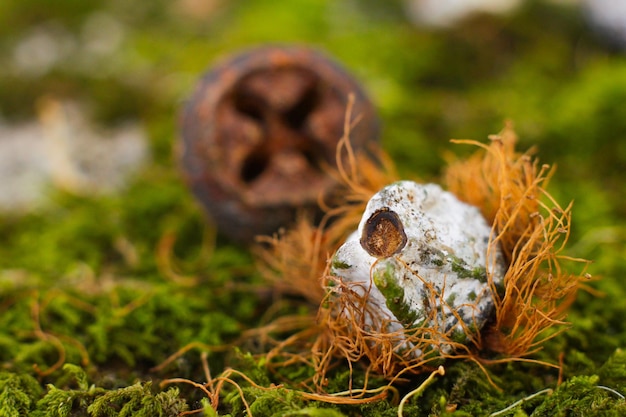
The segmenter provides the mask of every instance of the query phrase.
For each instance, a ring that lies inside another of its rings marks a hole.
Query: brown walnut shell
[[[350,138],[353,149],[365,148],[367,144],[378,140],[379,124],[374,107],[356,81],[343,69],[320,52],[302,47],[275,46],[258,48],[230,57],[213,68],[203,77],[182,111],[181,120],[181,138],[178,155],[186,179],[194,194],[222,233],[235,241],[250,242],[255,235],[272,233],[291,222],[298,209],[316,209],[318,198],[336,185],[323,166],[336,166],[336,145],[343,134],[344,122],[349,95],[354,94],[355,100],[351,114],[362,119],[351,131]]]

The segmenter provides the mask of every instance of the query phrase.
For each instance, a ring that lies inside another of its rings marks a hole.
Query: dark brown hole
[[[389,257],[400,252],[407,242],[407,238],[401,221],[398,215],[387,207],[384,207],[373,214],[366,222],[360,242],[363,248],[372,256],[380,259]]]
[[[255,180],[266,170],[270,160],[268,153],[257,149],[249,154],[245,159],[242,167],[241,174],[241,179],[247,184],[251,183]]]
[[[256,121],[263,121],[263,111],[262,109],[264,105],[263,101],[259,98],[247,93],[239,92],[234,95],[234,106],[237,111],[242,114]]]
[[[317,106],[320,100],[318,90],[316,86],[314,86],[306,90],[298,102],[284,113],[284,121],[293,129],[300,130],[311,113]]]
[[[309,165],[316,170],[321,172],[323,168],[322,166],[324,157],[323,154],[323,150],[315,147],[311,147],[303,150],[302,154],[306,160]]]

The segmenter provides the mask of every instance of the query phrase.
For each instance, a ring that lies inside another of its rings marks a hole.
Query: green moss
[[[616,390],[626,396],[626,352],[621,349],[617,349],[598,371],[598,374],[600,378],[600,383],[605,386]]]
[[[286,415],[347,416],[368,415],[397,416],[397,407],[389,401],[361,405],[333,406],[303,400],[294,393],[312,378],[313,369],[302,364],[283,368],[273,375],[247,354],[261,352],[255,344],[243,343],[241,355],[213,348],[239,339],[242,331],[262,323],[269,304],[248,251],[218,239],[217,250],[207,251],[206,237],[211,234],[198,207],[181,181],[171,155],[176,134],[175,110],[198,76],[217,56],[259,42],[309,42],[330,52],[361,80],[383,116],[383,145],[406,178],[435,179],[441,171],[445,153],[470,151],[447,143],[449,137],[483,138],[499,130],[505,117],[514,119],[523,150],[537,144],[541,162],[558,163],[550,191],[561,204],[575,199],[571,243],[564,255],[594,259],[590,272],[604,279],[590,284],[607,294],[603,299],[582,292],[568,313],[571,329],[544,344],[533,358],[554,363],[562,355],[564,384],[556,388],[559,373],[554,369],[517,363],[487,367],[497,391],[475,364],[445,361],[446,373],[419,398],[405,406],[405,415],[489,415],[546,388],[556,389],[553,395],[536,397],[515,407],[508,415],[624,415],[624,401],[600,385],[625,394],[626,293],[621,277],[626,276],[624,225],[626,214],[626,170],[625,58],[591,31],[577,9],[534,0],[506,17],[476,16],[445,29],[431,31],[410,25],[400,1],[387,2],[319,0],[227,2],[206,14],[182,10],[182,2],[95,2],[4,0],[0,7],[0,87],[2,124],[15,125],[37,117],[37,101],[44,95],[76,99],[92,108],[95,121],[107,128],[130,119],[140,119],[148,131],[153,160],[121,191],[109,196],[79,196],[52,190],[50,203],[37,211],[0,215],[0,415],[175,415],[187,405],[205,408],[207,415],[245,415],[237,391],[229,385],[215,413],[201,393],[181,384],[180,391],[159,387],[158,381],[176,376],[205,381],[199,351],[209,352],[207,361],[214,376],[228,366],[235,366],[259,384],[286,383],[282,390],[264,391],[238,379],[257,417]],[[123,26],[120,47],[89,68],[95,56],[81,53],[91,18],[109,16]],[[24,40],[43,31],[46,41],[60,40],[61,58],[39,72],[19,69],[14,60],[29,44]],[[364,373],[361,364],[340,364],[329,376],[327,389],[335,393],[349,388],[349,375],[359,387],[367,377],[373,387],[386,383]],[[376,279],[385,283],[390,310],[418,327],[397,284],[383,271]],[[449,264],[466,278],[485,280],[485,273],[456,261],[429,255],[433,265]],[[171,258],[176,275],[164,269],[158,250],[163,236],[176,236]],[[152,369],[192,342],[194,347],[158,371]],[[424,379],[419,376],[397,384],[402,394],[416,387]],[[295,315],[309,310],[289,306],[281,310]],[[70,364],[60,369],[59,358]]]
[[[452,293],[454,294],[450,294],[446,299],[446,303],[450,306],[452,306],[453,305],[457,295],[456,293]]]
[[[386,304],[389,309],[405,328],[412,327],[419,317],[419,314],[411,309],[409,304],[405,301],[404,294],[404,290],[399,284],[396,277],[396,272],[392,262],[387,261],[382,268],[375,268],[373,275],[374,283],[386,299]]]
[[[487,283],[487,279],[486,268],[482,267],[478,267],[470,268],[465,261],[455,256],[449,255],[445,258],[450,264],[452,271],[454,271],[460,279],[472,279],[477,280],[482,283]]]
[[[440,250],[432,248],[429,248],[421,254],[421,261],[425,264],[431,264],[439,267],[443,267],[448,265],[457,276],[462,279],[474,279],[486,284],[487,280],[486,268],[482,267],[478,267],[470,268],[468,264],[462,259],[453,255],[447,254]]]
[[[0,415],[4,416],[65,417],[77,415],[86,415],[97,417],[164,416],[176,416],[188,409],[187,403],[179,397],[179,391],[174,388],[155,394],[151,389],[150,383],[132,385],[128,387],[108,390],[88,384],[86,373],[78,366],[67,364],[63,367],[63,373],[55,384],[48,384],[45,396],[38,382],[28,376],[12,374],[4,372],[0,374]]]
[[[344,269],[348,269],[352,267],[352,265],[345,263],[347,262],[340,261],[336,256],[334,257],[333,258],[332,263],[331,265],[333,269],[337,269],[339,270]]]
[[[606,415],[618,416],[623,415],[626,411],[626,402],[617,398],[611,393],[598,387],[599,376],[592,375],[590,376],[576,376],[567,381],[562,385],[538,407],[533,411],[533,416],[539,417],[546,416],[560,417],[565,416]]]
[[[0,415],[10,417],[17,417],[29,415],[31,411],[35,409],[36,399],[40,397],[42,389],[37,381],[27,374],[18,374],[6,372],[0,372]]]
[[[464,331],[457,329],[456,329],[452,332],[451,337],[452,341],[459,343],[465,343],[467,339],[467,336]]]

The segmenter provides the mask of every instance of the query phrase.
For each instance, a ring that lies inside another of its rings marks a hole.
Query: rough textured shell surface
[[[433,327],[455,341],[466,341],[469,332],[478,331],[487,320],[493,308],[492,289],[501,283],[505,268],[501,253],[495,248],[488,253],[491,229],[477,208],[460,201],[452,194],[441,189],[438,185],[402,181],[387,186],[372,197],[367,206],[358,228],[337,251],[332,262],[331,273],[345,282],[361,284],[362,294],[367,293],[369,303],[380,309],[381,317],[392,322],[387,330],[410,329],[420,327]],[[367,243],[391,239],[390,253],[378,249],[383,243],[370,248]]]

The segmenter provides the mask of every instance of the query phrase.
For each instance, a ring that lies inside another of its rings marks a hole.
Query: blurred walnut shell
[[[317,210],[317,201],[321,195],[329,193],[336,184],[323,167],[336,165],[336,146],[343,133],[348,96],[354,93],[355,101],[351,115],[361,117],[360,121],[351,131],[350,137],[353,148],[358,149],[378,140],[379,124],[374,108],[359,85],[344,69],[321,53],[304,47],[262,47],[229,57],[204,75],[182,111],[181,120],[181,138],[178,155],[187,183],[221,233],[236,241],[249,243],[255,235],[272,233],[291,222],[298,209]]]

